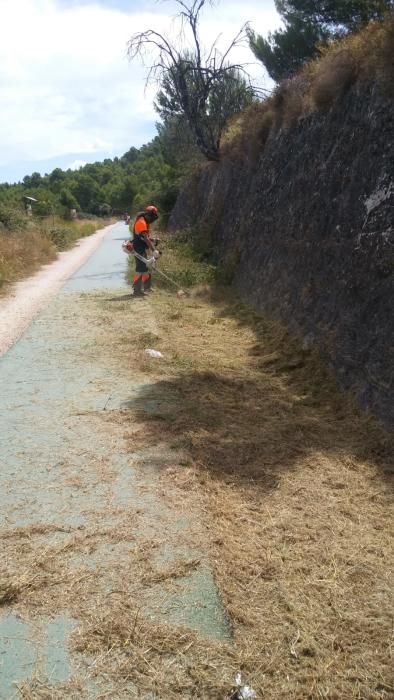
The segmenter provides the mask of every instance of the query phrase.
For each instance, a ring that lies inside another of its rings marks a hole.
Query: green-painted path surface
[[[94,304],[131,293],[126,282],[127,260],[120,247],[126,228],[121,223],[111,230],[100,248],[69,282],[13,348],[0,359],[0,534],[3,552],[0,580],[17,582],[19,587],[13,599],[0,607],[0,699],[17,698],[24,682],[51,686],[61,698],[69,680],[76,679],[79,689],[74,696],[64,692],[64,697],[101,697],[106,679],[95,678],[93,659],[71,651],[70,636],[87,613],[84,600],[100,602],[126,588],[145,615],[175,624],[182,623],[199,631],[200,635],[221,638],[228,636],[226,622],[211,573],[200,549],[189,544],[187,533],[199,527],[198,514],[185,512],[161,498],[157,486],[158,470],[175,456],[148,445],[133,452],[125,436],[124,423],[116,418],[132,404],[144,408],[144,395],[150,387],[148,382],[125,380],[114,359],[101,353],[96,344],[97,332],[105,333],[105,329],[95,327]],[[134,587],[131,562],[138,564],[145,550],[153,551],[151,565],[196,560],[178,586],[169,591],[153,578],[142,593]],[[133,685],[107,697],[143,697]],[[142,301],[146,327],[155,328],[148,303]]]

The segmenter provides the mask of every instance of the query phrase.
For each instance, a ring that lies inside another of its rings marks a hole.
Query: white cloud
[[[77,159],[75,160],[67,166],[66,165],[65,169],[77,170],[79,169],[87,164],[87,161],[81,159]]]
[[[112,1],[92,2],[72,0],[0,0],[2,19],[0,50],[0,167],[28,161],[33,172],[35,162],[68,156],[93,160],[96,153],[106,152],[109,157],[120,154],[133,145],[140,146],[150,132],[153,136],[156,117],[153,108],[154,87],[144,88],[146,68],[136,63],[130,65],[126,58],[126,42],[133,32],[153,26],[160,31],[174,31],[170,7],[165,3],[153,6],[148,0],[145,4],[147,11],[114,9]],[[249,19],[260,32],[277,25],[278,20],[273,8],[273,0],[249,0],[242,4],[232,0],[221,0],[215,8],[205,13],[202,32],[207,44],[222,32],[223,40],[235,34],[242,22]],[[249,51],[245,48],[238,50],[237,60],[254,60]],[[253,71],[262,76],[262,70],[260,66]]]

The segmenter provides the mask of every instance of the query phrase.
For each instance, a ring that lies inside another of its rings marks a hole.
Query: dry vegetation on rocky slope
[[[385,94],[393,96],[394,76],[394,16],[391,12],[383,23],[372,23],[358,34],[354,34],[323,49],[320,57],[306,64],[294,78],[282,82],[271,97],[246,109],[230,126],[222,142],[222,156],[230,158],[254,159],[263,147],[270,133],[281,128],[286,128],[317,110],[328,110],[352,85],[361,84],[377,85]]]

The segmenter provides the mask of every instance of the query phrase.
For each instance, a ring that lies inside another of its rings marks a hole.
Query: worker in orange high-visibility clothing
[[[150,235],[150,225],[158,219],[158,211],[155,206],[150,205],[143,211],[138,213],[133,225],[130,224],[130,230],[133,235],[133,248],[136,253],[146,258],[149,250],[154,250],[154,244]],[[144,262],[136,257],[136,269],[133,282],[134,296],[144,296],[144,292],[151,290],[151,275],[147,266]]]

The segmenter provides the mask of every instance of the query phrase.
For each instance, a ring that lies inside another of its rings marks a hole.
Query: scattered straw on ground
[[[96,353],[123,372],[125,383],[142,380],[140,400],[124,409],[101,414],[100,424],[108,436],[123,435],[131,456],[149,446],[150,452],[135,462],[141,503],[132,513],[107,504],[110,525],[100,527],[101,513],[91,516],[91,529],[48,533],[56,539],[37,557],[36,540],[45,533],[2,533],[8,558],[13,564],[1,591],[30,615],[66,610],[81,622],[72,639],[74,651],[90,659],[87,672],[106,688],[101,697],[226,700],[238,669],[260,698],[307,699],[318,698],[386,700],[394,696],[392,645],[394,555],[392,533],[393,440],[371,418],[361,415],[348,397],[340,393],[314,353],[303,351],[280,326],[260,318],[232,300],[228,293],[216,294],[206,287],[182,299],[162,289],[148,300],[114,303],[101,294],[86,301],[86,313],[95,319]],[[158,585],[169,592],[202,561],[211,565],[231,626],[232,638],[221,642],[204,640],[191,630],[156,621],[146,600],[155,595]],[[202,552],[202,557],[180,556],[165,566],[156,559],[162,545],[175,546],[170,517],[194,512],[201,521],[177,536],[178,543]],[[74,697],[66,687],[59,696],[42,684],[25,689],[25,698]],[[77,558],[97,550],[97,566],[93,572]],[[150,359],[142,352],[146,343],[163,352],[164,360]],[[104,544],[119,546],[111,559],[99,555]],[[152,505],[153,494],[167,508],[160,518]],[[16,564],[25,563],[21,580]],[[157,323],[146,322],[153,313]]]
[[[207,287],[184,300],[164,292],[158,292],[150,302],[159,321],[155,346],[166,358],[160,362],[140,357],[138,331],[134,328],[135,344],[124,343],[133,366],[157,380],[146,397],[158,400],[158,411],[134,411],[134,420],[145,425],[149,438],[189,454],[189,464],[166,469],[160,477],[165,493],[197,503],[204,515],[215,573],[234,631],[233,653],[260,696],[291,698],[389,698],[394,692],[392,666],[393,573],[392,518],[393,440],[372,419],[359,413],[347,395],[341,394],[315,353],[302,350],[280,325],[260,318],[225,294],[210,293]],[[193,654],[193,667],[200,670],[201,658]]]

